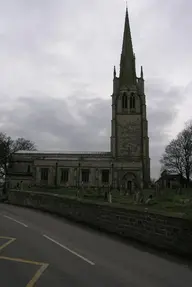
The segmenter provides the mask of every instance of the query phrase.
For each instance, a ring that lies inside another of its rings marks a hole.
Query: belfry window
[[[130,109],[135,109],[135,97],[133,93],[130,98]]]
[[[123,109],[127,109],[128,108],[128,104],[127,95],[124,91],[122,98],[122,107]]]

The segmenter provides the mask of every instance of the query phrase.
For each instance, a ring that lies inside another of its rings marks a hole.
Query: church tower
[[[140,182],[142,186],[147,186],[150,180],[150,166],[149,149],[148,126],[146,111],[146,103],[144,85],[143,68],[141,67],[140,77],[136,77],[135,56],[133,50],[128,11],[128,8],[126,8],[122,50],[120,62],[120,72],[117,78],[115,66],[114,68],[113,83],[112,106],[111,138],[111,152],[114,160],[118,162],[128,162],[130,172],[139,174]]]

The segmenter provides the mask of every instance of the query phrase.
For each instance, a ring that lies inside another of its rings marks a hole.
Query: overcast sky
[[[119,67],[125,12],[125,0],[119,0],[12,0],[0,1],[0,130],[5,132],[14,137],[25,137],[35,141],[39,149],[60,150],[93,150],[105,151],[109,150],[109,146],[111,111],[111,101],[113,65]],[[192,0],[128,0],[134,50],[136,54],[137,72],[139,73],[140,64],[144,66],[144,71],[148,109],[151,167],[152,177],[157,177],[159,173],[159,158],[163,151],[165,144],[180,131],[187,120],[191,118],[192,94],[192,84],[191,80],[192,70],[192,42],[191,35],[192,19]]]

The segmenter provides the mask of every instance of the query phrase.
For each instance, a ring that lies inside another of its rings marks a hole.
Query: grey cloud
[[[150,147],[150,151],[152,170],[152,176],[159,177],[159,168],[160,170],[159,160],[164,150],[165,146],[169,141],[172,136],[171,131],[174,120],[178,114],[178,106],[182,97],[184,88],[179,87],[171,86],[167,83],[161,79],[150,79],[146,88],[147,99],[148,105],[148,117],[149,129]]]
[[[161,79],[150,79],[146,88],[147,101],[148,107],[148,113],[149,125],[150,137],[154,144],[157,143],[159,144],[160,136],[162,140],[167,142],[168,135],[165,129],[172,125],[174,119],[178,113],[178,106],[183,93],[183,89],[181,87],[169,86],[169,84],[165,82]]]

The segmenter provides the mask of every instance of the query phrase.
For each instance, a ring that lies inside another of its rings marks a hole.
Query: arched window
[[[123,109],[127,109],[128,108],[128,104],[127,95],[124,91],[122,98],[122,107]]]
[[[135,105],[136,107],[135,102],[135,97],[133,93],[132,92],[130,99],[130,109],[135,109]]]

